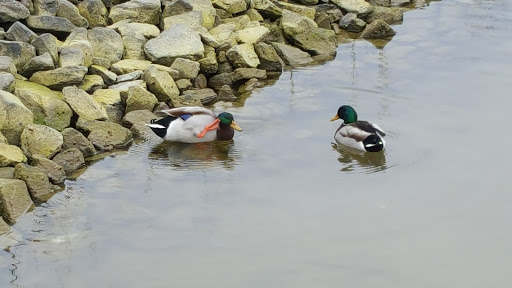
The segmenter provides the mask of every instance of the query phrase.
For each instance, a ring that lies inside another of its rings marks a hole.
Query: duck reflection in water
[[[149,159],[167,162],[171,167],[182,170],[190,170],[188,169],[198,170],[208,168],[216,168],[233,169],[241,160],[241,153],[235,147],[234,141],[220,141],[197,143],[190,144],[186,143],[168,141],[164,141],[153,148],[149,155]]]
[[[386,163],[385,153],[384,151],[369,153],[365,152],[349,147],[335,143],[331,143],[333,149],[340,153],[339,154],[338,161],[344,165],[339,171],[354,173],[360,173],[369,174],[383,171],[389,168]]]

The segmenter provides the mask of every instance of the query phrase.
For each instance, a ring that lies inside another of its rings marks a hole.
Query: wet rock
[[[36,56],[36,51],[34,47],[30,44],[24,42],[14,41],[10,41],[0,40],[0,55],[5,56],[11,57],[17,69],[17,70],[21,70],[26,63],[32,58]]]
[[[128,19],[134,22],[154,24],[158,24],[160,20],[161,6],[160,0],[133,0],[128,2],[113,6],[110,10],[109,18],[113,23],[123,20]]]
[[[107,27],[112,29],[117,30],[121,36],[124,36],[132,34],[141,35],[148,39],[157,37],[160,33],[160,29],[156,26],[151,24],[143,23],[139,23],[129,22],[129,20],[124,20]]]
[[[149,91],[153,93],[157,98],[160,101],[168,103],[173,103],[170,105],[177,105],[179,102],[178,95],[179,97],[180,92],[175,83],[172,77],[167,73],[159,70],[154,66],[152,65],[143,73],[142,78],[146,83]]]
[[[38,36],[34,39],[33,39],[31,43],[35,48],[37,52],[38,56],[48,52],[51,56],[54,64],[57,64],[59,58],[58,51],[57,38],[51,34],[49,33],[45,33]]]
[[[378,19],[367,25],[367,26],[360,36],[361,38],[370,39],[384,39],[389,38],[395,35],[396,33],[384,20]]]
[[[71,108],[62,99],[62,93],[51,90],[39,84],[26,81],[20,81],[16,81],[15,94],[21,101],[34,115],[34,123],[48,126],[60,131],[69,126],[73,114]]]
[[[23,180],[26,184],[30,195],[32,199],[37,202],[43,202],[49,199],[54,193],[52,189],[52,186],[47,175],[45,171],[39,168],[35,167],[25,164],[19,163],[15,167],[14,175],[15,179]]]
[[[66,0],[58,0],[59,6],[58,4],[58,9],[56,13],[56,16],[64,18],[66,18],[72,22],[75,26],[79,27],[83,27],[87,28],[89,25],[87,19],[81,16],[78,8],[72,3]]]
[[[36,72],[41,71],[45,71],[54,69],[55,67],[53,60],[51,56],[48,52],[45,53],[39,56],[37,56],[29,60],[20,71],[20,74],[26,77],[30,77]]]
[[[67,150],[72,148],[76,148],[80,150],[84,157],[92,156],[96,154],[96,150],[90,141],[81,133],[75,129],[70,127],[63,130],[61,133],[63,136],[63,142],[62,149]]]
[[[252,3],[251,7],[255,9],[264,17],[272,19],[270,20],[275,20],[281,16],[283,12],[283,10],[274,4],[272,1],[268,0],[253,0]]]
[[[303,5],[299,5],[282,1],[279,1],[278,3],[280,7],[284,9],[284,10],[288,10],[305,16],[313,20],[315,19],[316,10],[312,7],[308,7]]]
[[[87,29],[80,27],[74,30],[66,39],[66,41],[62,44],[62,48],[67,47],[75,47],[81,49],[84,55],[84,65],[89,67],[92,63],[92,60],[94,56],[94,53],[92,45],[88,39]]]
[[[35,167],[40,169],[45,172],[49,180],[54,184],[59,184],[63,183],[66,177],[66,173],[62,166],[51,160],[41,155],[32,155],[31,165]]]
[[[353,0],[349,1],[341,0],[332,0],[331,2],[333,3],[348,13],[353,13],[357,14],[358,18],[363,19],[364,19],[373,12],[373,6],[364,0]]]
[[[57,68],[53,70],[35,72],[30,78],[30,81],[43,85],[51,89],[56,90],[60,90],[68,86],[75,85],[79,85],[82,81],[87,73],[88,69],[84,66],[67,66],[65,67]]]
[[[69,20],[65,18],[53,16],[35,16],[31,15],[26,19],[28,27],[37,31],[41,31],[48,32],[54,34],[65,33],[69,33],[73,31],[77,27]]]
[[[120,35],[114,30],[109,28],[101,27],[96,27],[88,31],[88,39],[91,44],[93,48],[95,58],[96,57],[100,57],[108,59],[112,64],[122,59],[124,48],[122,39]]]
[[[186,59],[181,58],[177,58],[173,63],[171,66],[172,69],[176,70],[180,73],[179,74],[178,78],[173,80],[184,79],[190,79],[195,78],[198,74],[200,70],[200,65],[198,62]]]
[[[315,62],[308,53],[301,50],[295,47],[284,44],[274,42],[272,45],[280,57],[287,65],[294,66],[303,65],[307,65],[315,63]]]
[[[239,43],[243,43],[254,44],[260,42],[264,37],[270,33],[269,29],[263,26],[258,26],[256,27],[252,27],[240,30],[236,32],[236,38]]]
[[[381,7],[377,7],[374,7],[374,10],[372,14],[366,19],[367,23],[371,23],[378,19],[384,20],[386,23],[390,25],[399,24],[403,22],[403,9],[394,7],[393,8]]]
[[[111,70],[115,73],[119,75],[123,74],[127,74],[135,71],[140,70],[144,71],[152,64],[151,61],[145,60],[129,59],[125,59],[113,64],[111,68]]]
[[[99,89],[95,91],[94,92],[93,96],[94,100],[103,105],[120,105],[122,101],[121,100],[120,92],[118,90],[112,89]]]
[[[63,89],[64,96],[64,100],[68,103],[73,110],[81,119],[86,120],[107,120],[107,115],[105,110],[99,103],[95,101],[93,97],[84,91],[79,89],[75,86],[68,86]]]
[[[9,73],[13,75],[16,75],[17,73],[17,69],[15,63],[11,57],[7,56],[0,56],[0,72],[4,72]]]
[[[11,224],[15,224],[17,218],[23,214],[29,209],[33,206],[32,198],[31,200],[26,183],[24,181],[16,179],[0,179],[0,212],[7,223]]]
[[[308,52],[312,55],[335,55],[337,46],[335,31],[321,28],[314,28],[294,36],[294,43],[301,49]]]
[[[14,166],[15,164],[20,163],[24,163],[28,160],[27,159],[23,153],[23,152],[19,147],[5,143],[0,143],[0,167]]]
[[[183,92],[183,95],[191,95],[200,100],[201,104],[206,105],[214,101],[217,97],[217,93],[213,90],[209,88],[203,88],[205,89],[200,89],[188,90]]]
[[[0,90],[1,90],[12,93],[14,89],[15,78],[12,74],[4,72],[0,72]]]
[[[14,179],[14,167],[0,167],[0,179]]]
[[[35,38],[37,37],[37,34],[35,33],[26,26],[17,20],[7,31],[6,35],[6,39],[13,41],[18,41],[22,42],[29,43]]]
[[[155,95],[146,90],[138,86],[134,86],[129,88],[128,92],[128,96],[126,102],[126,113],[133,111],[138,110],[145,110],[152,111],[158,100]]]
[[[30,14],[30,12],[27,7],[26,7],[18,1],[14,0],[2,0],[0,3],[0,23],[11,22],[15,22],[15,21],[27,18]]]
[[[63,143],[63,139],[62,134],[58,131],[50,127],[38,124],[30,124],[25,127],[22,133],[20,138],[21,144],[21,148],[25,154],[29,157],[31,157],[31,155],[38,154],[42,155],[50,159],[60,150]]]
[[[87,137],[93,144],[98,150],[108,151],[117,148],[124,148],[132,141],[133,137],[131,131],[124,127],[116,123],[99,121],[87,121],[79,118],[77,124],[77,128],[83,130],[90,132]]]
[[[110,85],[116,83],[117,76],[116,74],[101,66],[93,65],[92,64],[89,68],[89,73],[93,75],[99,75],[103,80],[105,84]]]
[[[316,9],[315,20],[319,27],[328,29],[332,28],[330,24],[339,21],[343,16],[343,14],[337,6],[333,4],[323,4],[313,7]],[[325,27],[320,24],[324,22],[326,23]]]
[[[128,112],[124,117],[122,123],[126,126],[130,127],[138,123],[150,123],[151,120],[157,118],[157,116],[150,111],[146,110],[136,110],[134,111]]]
[[[153,62],[164,65],[170,66],[176,58],[186,58],[194,60],[201,59],[204,52],[204,48],[199,34],[182,24],[175,24],[169,29],[164,31],[156,38],[148,40],[144,48],[147,57]]]
[[[271,45],[264,43],[256,43],[254,46],[257,55],[260,60],[260,68],[264,70],[271,71],[282,71],[282,61],[276,51]]]
[[[60,52],[60,56],[58,61],[59,67],[74,66],[84,66],[84,55],[82,50],[76,47],[64,47]]]
[[[101,0],[84,0],[78,4],[78,8],[81,15],[87,20],[89,24],[89,28],[100,27],[104,27],[108,25],[108,11],[104,4]]]
[[[358,33],[362,31],[363,31],[366,26],[366,22],[361,19],[357,18],[357,15],[354,13],[348,13],[340,20],[339,25],[340,27],[350,32]]]
[[[29,124],[33,122],[33,114],[20,100],[20,99],[11,93],[0,90],[0,132],[3,134],[10,144],[19,146],[20,142],[20,137],[25,127]]]
[[[137,70],[130,73],[119,75],[117,76],[116,83],[117,83],[136,80],[140,78],[144,71],[140,70]]]
[[[221,86],[228,85],[232,85],[233,81],[233,77],[231,73],[220,73],[222,74],[217,74],[212,76],[209,80],[208,82],[208,86],[216,90],[218,90],[223,87]]]
[[[254,46],[251,44],[240,44],[233,47],[226,52],[226,55],[231,63],[236,67],[249,67],[256,68],[260,63],[259,58],[254,50]]]
[[[114,123],[121,124],[124,113],[124,108],[114,105],[106,105],[104,106],[107,112],[108,118],[108,120],[106,121]]]
[[[224,10],[230,14],[237,14],[246,11],[248,8],[248,3],[244,0],[212,0],[212,4],[216,7]]]
[[[236,101],[237,99],[237,98],[232,89],[229,85],[223,85],[219,91],[218,95],[217,100],[226,101]]]
[[[146,60],[144,49],[144,45],[146,44],[147,40],[143,35],[135,34],[129,34],[122,37],[123,44],[124,46],[124,50],[123,59],[133,59]]]
[[[252,78],[261,79],[267,78],[266,77],[266,71],[261,69],[253,68],[237,68],[232,72],[232,76],[233,82],[239,81],[242,80],[247,80]]]
[[[105,84],[102,77],[98,75],[86,75],[83,80],[78,87],[78,88],[87,92],[87,93],[91,93],[98,89],[105,87]]]
[[[85,164],[84,156],[80,150],[76,148],[72,148],[65,150],[56,155],[53,159],[54,162],[62,167],[66,174],[69,175]]]
[[[201,11],[192,11],[181,14],[170,16],[163,19],[161,27],[164,31],[169,29],[172,25],[177,24],[182,24],[193,30],[195,30],[201,27],[203,27],[202,24],[202,15]]]

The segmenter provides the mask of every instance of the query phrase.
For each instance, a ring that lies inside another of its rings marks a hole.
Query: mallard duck
[[[383,150],[385,146],[385,142],[384,138],[385,134],[383,130],[376,124],[366,121],[358,121],[356,111],[351,106],[343,105],[338,110],[336,115],[329,120],[334,121],[340,119],[345,120],[336,131],[334,137],[338,143],[363,151],[376,152]]]
[[[160,111],[168,115],[161,119],[153,119],[147,126],[151,128],[154,133],[165,140],[182,142],[187,143],[191,143],[208,142],[217,140],[222,141],[231,140],[234,135],[234,130],[243,131],[235,122],[232,114],[225,112],[221,113],[217,116],[211,110],[201,107],[182,107]]]

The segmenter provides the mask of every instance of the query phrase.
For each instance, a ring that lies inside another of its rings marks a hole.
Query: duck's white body
[[[372,149],[373,146],[382,145],[382,149],[384,149],[386,143],[384,139],[385,133],[379,126],[373,123],[364,121],[359,121],[359,122],[348,124],[343,124],[339,127],[334,136],[335,140],[339,143],[346,146],[362,151],[368,151]],[[376,137],[371,135],[375,135],[379,138],[376,139],[376,143],[365,143],[364,140],[371,136]]]
[[[193,143],[208,142],[216,140],[217,135],[215,130],[209,131],[201,138],[197,136],[203,131],[204,127],[212,123],[216,118],[209,115],[195,115],[185,120],[179,117],[175,120],[172,121],[167,129],[167,132],[164,139],[170,141],[175,141],[187,143]]]

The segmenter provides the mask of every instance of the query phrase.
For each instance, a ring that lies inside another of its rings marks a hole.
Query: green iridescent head
[[[346,105],[343,105],[338,109],[337,114],[330,120],[333,121],[339,119],[343,119],[346,124],[357,122],[357,114],[355,110],[350,106]]]
[[[219,114],[217,118],[219,119],[221,127],[222,126],[229,126],[235,129],[235,130],[242,131],[242,129],[235,123],[233,115],[227,112],[223,112]]]

